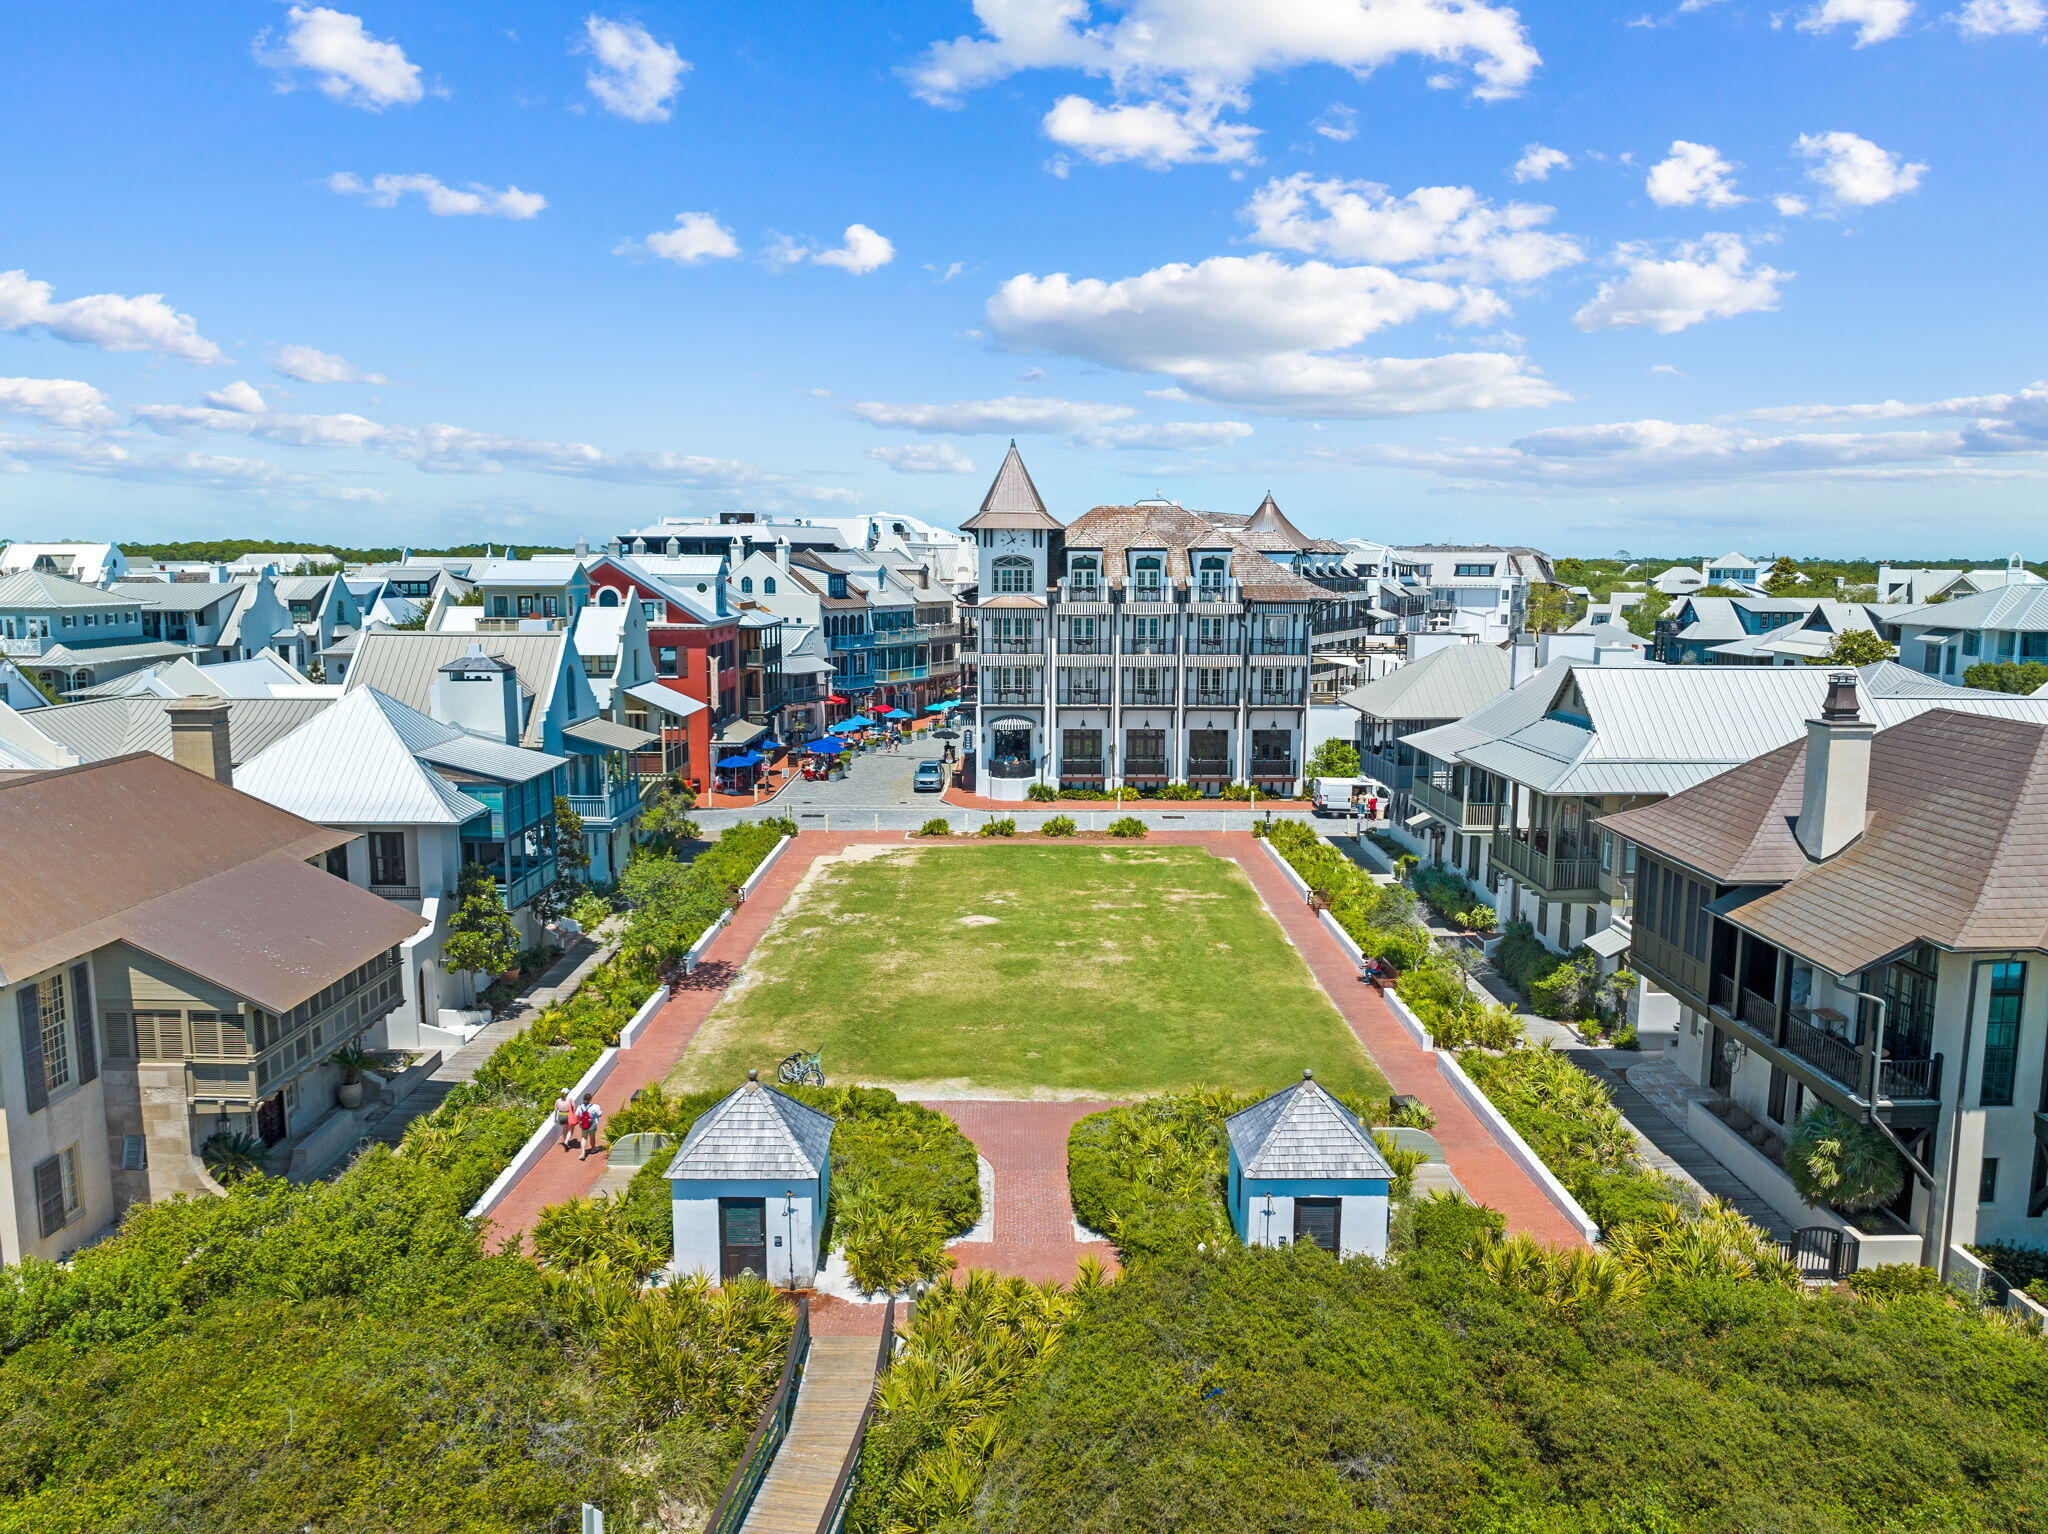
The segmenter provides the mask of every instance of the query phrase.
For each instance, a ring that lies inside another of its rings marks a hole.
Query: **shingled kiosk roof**
[[[1793,834],[1803,797],[1806,743],[1793,742],[1662,802],[1602,818],[1600,826],[1718,883],[1779,886],[1729,913],[1732,923],[1841,975],[1852,975],[1921,940],[1966,950],[2048,949],[2048,910],[2039,897],[2042,869],[2048,865],[2048,725],[1936,708],[1873,736],[1866,829],[1861,837],[1822,863],[1808,858]]]
[[[996,529],[1059,530],[1062,525],[1050,515],[1032,480],[1013,439],[1003,462],[977,514],[960,525],[965,530]]]
[[[827,1165],[834,1120],[753,1077],[697,1119],[667,1170],[668,1179],[754,1181],[781,1179],[815,1180]]]
[[[1306,1070],[1301,1080],[1228,1118],[1225,1126],[1244,1176],[1265,1179],[1388,1179],[1393,1173],[1369,1131]]]

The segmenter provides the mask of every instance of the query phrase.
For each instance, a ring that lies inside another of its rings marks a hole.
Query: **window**
[[[1775,1122],[1782,1124],[1786,1122],[1786,1092],[1789,1078],[1786,1072],[1774,1064],[1770,1070],[1767,1105],[1768,1116]]]
[[[1061,753],[1063,762],[1071,767],[1086,763],[1093,769],[1099,769],[1102,755],[1101,731],[1092,729],[1064,729],[1062,733]]]
[[[1866,987],[1884,994],[1888,1002],[1886,1044],[1891,1053],[1897,1058],[1926,1058],[1931,1052],[1936,986],[1936,954],[1927,944],[1918,944],[1903,957],[1886,966],[1881,986]]]
[[[1201,587],[1214,589],[1223,587],[1226,580],[1226,561],[1223,555],[1204,555],[1199,558],[1198,569],[1198,583]]]
[[[659,646],[656,652],[656,660],[657,670],[660,675],[673,677],[681,674],[679,668],[679,651],[677,646]]]
[[[597,604],[602,607],[618,607],[621,602],[620,592],[611,588],[601,588],[598,593]]]
[[[1197,639],[1202,646],[1220,648],[1224,640],[1224,620],[1220,617],[1205,617],[1197,618]]]
[[[1455,566],[1455,577],[1493,577],[1496,572],[1496,566],[1492,564],[1478,563],[1460,563]]]
[[[766,577],[763,581],[763,594],[776,594],[778,588],[776,577]]]
[[[336,877],[344,879],[348,878],[348,865],[347,844],[328,850],[324,857],[325,871]]]
[[[46,1093],[54,1093],[72,1082],[70,1011],[64,975],[58,974],[50,977],[37,985],[38,1007]]]
[[[1978,1199],[1979,1204],[1991,1204],[1996,1202],[1999,1158],[1993,1157],[1986,1157],[1981,1160]]]
[[[400,832],[372,832],[369,837],[371,860],[371,885],[391,887],[409,885],[404,834]]]
[[[1961,647],[1964,654],[1973,657],[1979,655],[1981,644],[1981,636],[1979,632],[1974,630],[1967,630],[1961,634]]]
[[[641,604],[643,615],[650,623],[658,621],[663,617],[663,608],[660,602],[652,600],[643,600]]]
[[[1164,770],[1165,748],[1165,732],[1161,730],[1126,730],[1125,762],[1126,772],[1158,773]]]
[[[1070,558],[1068,571],[1070,584],[1076,587],[1094,587],[1099,584],[1100,576],[1099,561],[1096,555],[1078,555]]]
[[[1092,645],[1097,638],[1097,619],[1092,616],[1082,616],[1070,619],[1070,637],[1076,645]]]
[[[1291,733],[1283,730],[1253,730],[1251,734],[1251,751],[1255,769],[1260,765],[1285,764],[1291,766]]]
[[[1164,585],[1163,559],[1156,555],[1142,555],[1135,558],[1132,566],[1134,586],[1141,590],[1157,590]]]
[[[2008,1106],[2013,1103],[2026,968],[2024,962],[2006,961],[1992,964],[1983,1061],[1980,1086],[1980,1106]]]
[[[78,1180],[76,1150],[74,1145],[37,1164],[33,1176],[41,1236],[48,1238],[76,1219],[82,1209]]]
[[[1032,563],[1029,559],[1019,556],[1005,556],[994,560],[992,570],[992,589],[997,594],[1030,594],[1034,588]]]

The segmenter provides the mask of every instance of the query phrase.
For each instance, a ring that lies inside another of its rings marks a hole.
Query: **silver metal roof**
[[[1345,693],[1343,703],[1371,717],[1396,720],[1459,719],[1508,690],[1512,660],[1505,650],[1486,644],[1456,644],[1403,664],[1388,674]]]
[[[1936,626],[1945,629],[1986,629],[2028,632],[2048,631],[2048,584],[2029,583],[2006,585],[1973,595],[1909,610],[1894,619],[1905,628]]]
[[[149,695],[80,702],[36,709],[24,716],[41,733],[74,751],[85,761],[94,762],[143,750],[170,759],[173,753],[167,709],[173,700]],[[331,698],[228,698],[230,757],[238,766],[293,729],[334,705]]]
[[[487,806],[466,794],[419,760],[397,723],[404,714],[441,730],[447,729],[372,690],[348,694],[238,767],[234,786],[305,819],[330,825],[459,825],[487,812]]]
[[[834,1120],[770,1086],[751,1079],[698,1118],[668,1168],[667,1177],[673,1180],[813,1180],[827,1167]]]
[[[1230,1142],[1244,1177],[1267,1179],[1387,1179],[1393,1174],[1368,1129],[1306,1071],[1302,1080],[1231,1116],[1225,1123]]]
[[[146,607],[160,611],[197,612],[240,594],[243,589],[242,582],[139,582],[126,584],[116,589],[133,592],[133,599]]]
[[[521,744],[538,748],[543,738],[547,707],[556,694],[558,671],[573,640],[566,632],[490,634],[374,629],[362,633],[345,684],[348,691],[372,687],[423,713],[430,705],[432,687],[442,665],[463,655],[473,644],[512,664],[524,692],[535,701],[525,720]]]
[[[115,593],[49,572],[30,569],[0,578],[0,607],[37,609],[79,607],[136,606],[140,599],[124,593]]]

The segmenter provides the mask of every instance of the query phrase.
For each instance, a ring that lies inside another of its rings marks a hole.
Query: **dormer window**
[[[1133,558],[1131,569],[1131,579],[1134,590],[1156,592],[1163,589],[1165,584],[1163,556],[1155,554],[1141,554]]]
[[[992,561],[992,589],[995,594],[1031,594],[1034,585],[1032,561],[1022,556],[1005,556]]]
[[[1220,554],[1202,554],[1197,557],[1197,583],[1200,588],[1213,590],[1222,588],[1227,582],[1227,556]]]
[[[1069,556],[1068,577],[1069,584],[1074,587],[1097,587],[1100,583],[1100,560],[1097,554],[1074,554]]]

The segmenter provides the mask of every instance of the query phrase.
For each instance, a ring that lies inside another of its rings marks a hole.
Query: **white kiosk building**
[[[1229,1149],[1228,1203],[1233,1225],[1246,1245],[1275,1246],[1309,1243],[1338,1256],[1384,1257],[1388,1246],[1390,1188],[1394,1174],[1367,1127],[1305,1070],[1302,1080],[1227,1119]]]
[[[698,1273],[722,1283],[750,1274],[787,1289],[811,1287],[821,1260],[833,1119],[760,1082],[751,1070],[747,1081],[697,1120],[669,1166],[676,1273]]]

